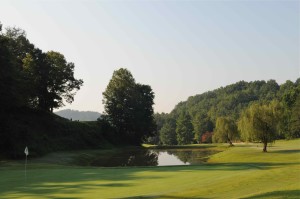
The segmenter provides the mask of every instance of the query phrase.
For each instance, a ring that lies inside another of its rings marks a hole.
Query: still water
[[[217,153],[217,151],[206,149],[162,149],[157,149],[133,148],[129,148],[110,152],[103,154],[90,154],[80,158],[81,160],[79,164],[83,166],[89,166],[112,167],[117,167],[140,166],[161,166],[184,165],[198,165],[206,161],[211,154]]]

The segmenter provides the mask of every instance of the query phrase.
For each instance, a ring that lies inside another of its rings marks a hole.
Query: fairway
[[[66,198],[70,199],[85,198],[300,198],[300,139],[288,141],[277,141],[269,149],[269,153],[262,153],[262,146],[259,144],[238,144],[234,147],[228,148],[223,152],[213,155],[206,164],[197,166],[142,167],[126,168],[107,168],[63,166],[46,163],[33,163],[28,165],[27,180],[25,180],[24,171],[22,163],[15,163],[10,166],[6,163],[0,167],[0,198],[29,198],[35,199],[44,198],[59,199]]]

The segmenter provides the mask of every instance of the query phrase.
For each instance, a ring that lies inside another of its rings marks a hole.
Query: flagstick
[[[25,166],[25,183],[27,180],[27,157],[29,154],[28,148],[27,145],[24,151],[25,155],[26,155]]]
[[[27,167],[26,169],[27,165],[27,156],[26,154],[25,167],[25,181],[27,181],[27,173],[26,171]]]

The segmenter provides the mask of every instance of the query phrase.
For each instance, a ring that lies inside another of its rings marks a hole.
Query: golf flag
[[[27,157],[29,155],[29,153],[27,145],[24,152],[26,155]]]

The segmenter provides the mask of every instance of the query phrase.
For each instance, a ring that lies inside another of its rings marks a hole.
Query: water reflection
[[[155,152],[150,150],[140,149],[141,148],[137,149],[123,150],[117,153],[109,154],[95,158],[90,164],[92,166],[116,167],[133,166],[157,166],[158,164],[158,154]]]
[[[173,155],[179,159],[182,163],[187,164],[195,165],[200,164],[207,161],[209,156],[213,154],[217,153],[217,151],[208,150],[198,149],[169,149],[171,150],[167,150],[167,152],[169,155]],[[169,164],[172,165],[172,163]]]
[[[160,166],[183,165],[195,165],[200,164],[207,161],[209,155],[216,153],[216,151],[207,150],[203,149],[171,149],[165,150],[138,148],[131,148],[129,149],[124,149],[106,153],[108,154],[101,154],[87,155],[83,158],[81,158],[80,165],[85,166],[89,165],[90,166],[113,167],[138,166]]]
[[[186,161],[187,162],[182,161],[176,156],[172,154],[169,152],[158,152],[158,166],[162,166],[179,165],[189,165],[190,163]]]

